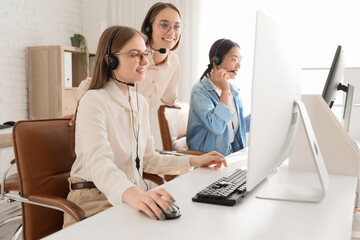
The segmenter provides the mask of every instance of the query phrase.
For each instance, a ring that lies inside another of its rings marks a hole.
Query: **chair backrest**
[[[188,148],[186,141],[186,134],[187,126],[189,111],[189,105],[186,103],[180,103],[181,109],[176,109],[176,108],[163,105],[160,106],[158,112],[159,125],[162,139],[163,147],[164,150],[172,151],[173,150],[187,150]]]
[[[21,121],[17,122],[13,129],[13,142],[16,162],[20,184],[20,195],[26,198],[30,195],[39,194],[44,194],[52,196],[66,198],[69,191],[68,178],[71,167],[75,159],[74,144],[74,127],[68,127],[69,119],[52,119],[50,120],[43,120]],[[61,229],[63,222],[63,213],[59,211],[48,208],[22,203],[23,223],[23,239],[38,239],[48,235]]]

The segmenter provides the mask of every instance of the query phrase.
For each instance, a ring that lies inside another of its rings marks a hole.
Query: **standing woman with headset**
[[[155,220],[166,219],[160,208],[169,212],[169,203],[175,202],[174,197],[163,188],[148,191],[142,176],[143,171],[158,174],[182,174],[190,170],[193,166],[202,167],[214,165],[216,169],[227,163],[221,154],[214,152],[201,156],[167,156],[158,154],[154,151],[152,138],[150,132],[147,101],[143,96],[137,93],[137,85],[144,80],[152,53],[145,45],[146,36],[134,29],[126,27],[114,26],[106,29],[99,40],[93,77],[89,89],[80,101],[77,113],[75,139],[75,147],[76,159],[69,174],[70,190],[67,199],[75,203],[83,209],[87,215],[91,216],[114,205],[126,203],[138,211],[142,211]],[[64,214],[64,228],[75,222],[69,215]],[[129,90],[134,87],[135,91]]]
[[[246,145],[246,134],[249,130],[250,115],[244,118],[242,104],[238,90],[228,81],[236,78],[238,70],[239,72],[241,59],[240,48],[238,44],[228,39],[218,39],[212,46],[209,53],[209,63],[207,68],[197,84],[194,85],[191,94],[190,108],[189,115],[187,133],[187,142],[189,149],[207,152],[213,151],[217,151],[226,156],[231,153],[243,149]]]
[[[161,140],[157,114],[158,108],[161,102],[170,106],[181,107],[176,103],[177,97],[177,87],[180,77],[180,68],[178,56],[173,51],[179,46],[181,35],[183,28],[180,11],[171,3],[158,2],[151,7],[146,15],[141,28],[141,32],[145,34],[148,38],[146,43],[147,48],[155,51],[153,56],[150,61],[147,73],[144,81],[139,84],[139,91],[148,101],[150,108],[150,122],[152,134],[156,140],[155,144],[160,147]],[[89,88],[90,80],[89,78],[81,83],[75,95],[75,100],[78,101]],[[73,118],[70,123],[72,124]],[[72,116],[66,116],[71,118]]]
[[[141,32],[148,36],[147,47],[155,51],[152,60],[150,62],[145,81],[139,85],[139,92],[145,96],[149,103],[150,109],[150,116],[151,132],[155,139],[155,146],[162,149],[161,140],[157,111],[161,103],[170,106],[181,107],[176,103],[177,97],[177,86],[180,79],[180,68],[178,56],[173,51],[179,46],[181,35],[183,31],[183,25],[181,21],[181,15],[179,10],[171,3],[158,2],[151,7],[146,15],[141,28]]]

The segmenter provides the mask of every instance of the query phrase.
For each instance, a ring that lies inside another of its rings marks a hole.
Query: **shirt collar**
[[[129,102],[126,98],[123,93],[120,89],[111,78],[109,81],[107,81],[104,87],[104,88],[110,95],[113,100],[121,106],[129,111],[131,111],[131,108]],[[130,96],[132,107],[134,112],[136,112],[138,111],[138,107],[136,105],[136,97],[134,92],[130,89],[129,94],[130,92]]]
[[[167,67],[171,68],[172,66],[171,61],[169,61],[169,59],[172,55],[173,53],[171,50],[168,55],[162,64],[159,65],[155,65],[155,64],[152,58],[150,62],[149,61],[149,65],[148,68],[151,69],[158,69],[160,67],[164,67],[169,68]]]

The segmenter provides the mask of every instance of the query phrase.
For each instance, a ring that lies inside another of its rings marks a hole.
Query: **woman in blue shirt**
[[[238,90],[227,80],[235,79],[240,67],[241,56],[240,52],[240,48],[238,44],[228,39],[218,39],[212,46],[209,53],[209,57],[210,63],[201,78],[200,82],[194,85],[191,94],[190,108],[186,138],[189,149],[207,152],[213,151],[217,151],[225,156],[233,152],[243,149],[246,145],[246,134],[249,130],[249,126],[250,116],[244,117],[242,103],[239,97]]]

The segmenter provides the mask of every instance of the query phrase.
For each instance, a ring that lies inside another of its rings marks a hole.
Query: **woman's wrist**
[[[225,86],[222,90],[221,88],[222,92],[223,93],[229,95],[230,91],[230,87],[228,85],[226,88]]]
[[[194,156],[190,156],[190,164],[192,167],[196,167],[196,162],[195,164],[196,160],[196,157]]]
[[[190,165],[193,167],[200,167],[201,165],[201,159],[203,155],[199,155],[201,156],[190,156]]]
[[[134,186],[129,188],[123,193],[122,200],[123,202],[128,203],[137,195],[142,193],[142,191],[138,188]]]

